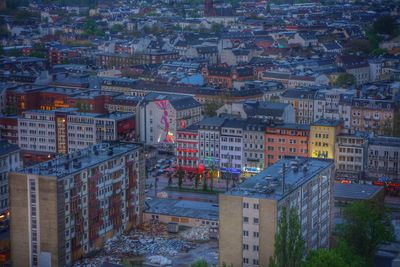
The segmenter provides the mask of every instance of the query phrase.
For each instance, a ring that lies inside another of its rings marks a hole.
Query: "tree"
[[[356,79],[354,75],[347,73],[343,73],[341,74],[340,74],[334,83],[334,85],[339,87],[348,86],[354,85],[356,83]]]
[[[347,46],[346,51],[347,52],[351,52],[356,53],[361,52],[367,54],[371,53],[375,47],[375,43],[372,42],[368,40],[360,39],[353,39],[355,40],[351,40]],[[378,44],[379,46],[379,41]]]
[[[198,187],[198,186],[200,178],[200,174],[196,174],[195,177],[195,184],[194,185],[196,190]]]
[[[304,251],[304,241],[301,234],[301,228],[297,211],[292,207],[289,212],[289,217],[287,217],[287,212],[286,207],[283,207],[281,211],[281,215],[278,227],[278,230],[275,236],[274,255],[270,259],[269,267],[297,267],[301,265],[303,255]]]
[[[379,34],[384,34],[392,36],[392,37],[396,35],[398,31],[397,27],[397,23],[395,18],[391,16],[387,15],[385,15],[380,17],[374,22],[373,27],[374,32],[378,33]]]
[[[182,188],[183,180],[185,174],[183,170],[181,169],[180,169],[177,171],[178,183],[179,188]]]
[[[350,267],[337,252],[333,249],[329,250],[325,249],[320,249],[311,251],[310,252],[304,264],[303,263],[303,267],[318,267],[322,266],[335,267]]]
[[[207,191],[208,189],[207,180],[206,175],[203,175],[203,191]]]
[[[389,217],[383,205],[375,201],[356,201],[344,209],[344,216],[345,222],[338,226],[339,237],[347,243],[359,255],[365,257],[367,263],[372,263],[373,258],[377,247],[380,243],[393,240],[394,234],[393,227]]]
[[[114,34],[124,31],[122,30],[124,29],[122,24],[115,24],[111,27],[110,31],[113,35]]]
[[[199,260],[195,261],[195,262],[191,264],[191,267],[209,267],[209,265],[207,261],[205,260]]]

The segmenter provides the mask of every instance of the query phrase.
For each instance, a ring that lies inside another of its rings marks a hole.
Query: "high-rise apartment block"
[[[305,242],[306,250],[329,247],[329,239],[331,228],[332,190],[334,174],[334,165],[332,160],[293,157],[283,159],[256,175],[248,179],[235,188],[219,196],[219,217],[220,223],[219,232],[220,264],[224,263],[235,266],[268,266],[269,258],[274,252],[274,237],[277,231],[279,218],[283,207],[293,208],[298,212],[302,235]]]
[[[130,143],[100,143],[92,147],[62,156],[58,156],[53,159],[10,174],[11,248],[12,262],[13,266],[54,266],[71,266],[74,261],[102,247],[106,240],[131,229],[138,225],[141,221],[144,199],[144,179],[145,167],[143,149],[141,145]]]
[[[119,140],[134,141],[134,132],[135,122],[133,113],[118,113],[120,112],[106,114],[88,113],[81,113],[73,108],[61,108],[53,110],[35,110],[23,112],[21,117],[18,118],[18,144],[25,152],[24,154],[25,158],[30,158],[39,153],[52,155],[58,153],[66,154],[71,153],[102,141],[112,141]]]

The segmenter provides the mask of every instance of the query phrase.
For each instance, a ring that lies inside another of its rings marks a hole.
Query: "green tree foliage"
[[[104,33],[98,26],[96,22],[93,18],[89,18],[85,23],[84,28],[84,32],[86,35],[95,36],[100,36],[104,35]]]
[[[217,112],[216,112],[219,108],[223,106],[223,103],[219,101],[214,101],[210,102],[206,102],[203,106],[204,114],[205,115],[210,117],[218,115],[217,114]]]
[[[110,32],[113,34],[115,34],[119,32],[122,32],[124,28],[122,24],[115,24],[111,27]]]
[[[194,183],[195,181],[194,187],[195,185],[195,189],[197,189],[199,184],[200,176],[200,174],[196,174],[194,178],[195,178],[195,179]]]
[[[323,266],[332,267],[350,267],[336,251],[337,250],[317,249],[319,250],[314,250],[310,252],[304,264],[303,263],[303,267],[319,267]]]
[[[329,250],[325,249],[312,250],[308,255],[303,264],[302,267],[318,267],[322,266],[333,267],[362,267],[366,266],[364,260],[360,257],[348,246],[346,242],[342,241],[339,241],[335,248]]]
[[[27,6],[29,4],[28,0],[6,0],[6,4],[8,9],[17,9],[19,7],[23,6]]]
[[[346,52],[350,52],[355,53],[361,52],[366,54],[370,54],[375,48],[375,46],[368,40],[358,39],[354,39],[349,42],[346,48]],[[377,45],[379,46],[379,41]]]
[[[296,267],[301,266],[304,249],[304,241],[301,234],[301,228],[297,211],[293,208],[290,209],[289,214],[287,214],[287,210],[284,206],[281,211],[281,215],[278,227],[278,230],[275,236],[274,255],[270,259],[269,267]]]
[[[365,257],[366,262],[370,264],[372,261],[377,247],[380,243],[393,240],[394,234],[393,227],[389,217],[383,205],[375,201],[359,201],[353,203],[344,209],[344,215],[345,223],[338,226],[339,237],[343,240],[359,255]]]
[[[340,74],[334,83],[335,86],[341,87],[345,87],[353,85],[356,83],[356,77],[355,79],[354,75],[347,73],[342,73],[344,74]]]
[[[207,261],[203,260],[198,260],[191,264],[191,267],[209,267],[209,263],[208,265]]]
[[[206,191],[208,190],[208,187],[206,175],[203,175],[203,189],[201,190]]]
[[[394,17],[387,15],[385,15],[380,17],[374,22],[373,27],[374,32],[378,33],[379,34],[384,34],[392,36],[392,37],[398,34],[398,30],[396,20]]]

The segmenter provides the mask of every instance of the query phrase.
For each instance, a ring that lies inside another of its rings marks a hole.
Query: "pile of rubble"
[[[209,231],[209,227],[205,226],[199,226],[201,227],[192,228],[185,231],[181,233],[181,237],[189,241],[208,241],[210,238]]]

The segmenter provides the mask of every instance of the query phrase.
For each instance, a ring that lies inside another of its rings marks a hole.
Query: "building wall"
[[[193,218],[178,216],[165,215],[146,212],[143,213],[144,218],[143,222],[149,222],[147,221],[155,220],[166,224],[172,222],[178,223],[180,226],[193,227],[198,227],[203,225],[207,225],[212,227],[217,226],[218,226],[218,221]]]
[[[16,170],[22,166],[22,161],[20,157],[20,150],[17,150],[10,153],[4,155],[0,155],[0,214],[3,214],[7,212],[9,208],[9,173]]]
[[[257,168],[260,170],[264,170],[264,147],[265,143],[264,138],[264,131],[254,131],[244,130],[243,147],[243,166],[242,171],[247,167]]]
[[[308,148],[309,130],[302,130],[282,128],[277,127],[271,128],[267,127],[265,135],[265,154],[264,158],[265,162],[265,166],[269,166],[285,156],[299,156],[303,157],[308,155]]]
[[[320,158],[335,159],[335,150],[336,136],[340,130],[336,127],[332,126],[328,126],[312,125],[310,129],[309,146],[309,157]]]
[[[190,132],[178,131],[177,134],[175,156],[176,154],[178,166],[182,167],[186,171],[196,171],[199,163],[199,145],[198,136],[197,132]]]
[[[57,204],[57,184],[54,177],[46,177],[34,175],[24,175],[13,173],[10,175],[11,221],[10,227],[11,245],[11,254],[13,266],[17,266],[26,267],[30,266],[30,251],[32,251],[34,230],[32,223],[32,214],[36,214],[38,228],[37,231],[37,238],[38,242],[37,249],[38,253],[37,260],[40,252],[49,252],[52,254],[51,261],[52,266],[63,266],[58,264],[58,237]],[[32,195],[32,190],[29,190],[28,181],[34,181],[36,185],[36,201],[38,204],[36,207],[36,213],[32,210],[33,204],[30,199]]]
[[[220,223],[219,232],[219,261],[221,266],[225,262],[228,266],[231,264],[235,267],[241,267],[243,259],[242,257],[243,253],[243,216],[242,218],[243,202],[242,197],[238,196],[231,196],[220,194],[219,197],[219,219]]]

